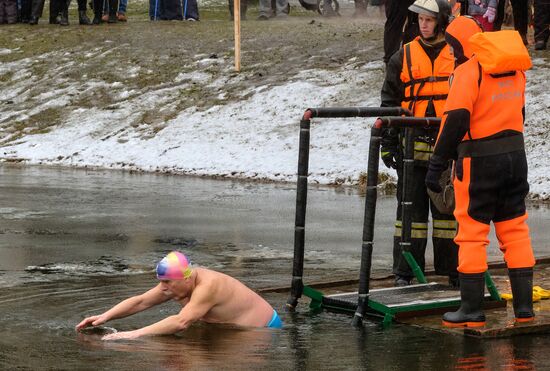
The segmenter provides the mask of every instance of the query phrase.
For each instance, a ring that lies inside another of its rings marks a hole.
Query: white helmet
[[[448,0],[417,0],[407,9],[415,13],[436,17],[438,25],[438,31],[443,33],[449,22],[452,10]]]

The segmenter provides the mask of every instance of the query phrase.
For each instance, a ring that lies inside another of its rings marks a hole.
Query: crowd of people
[[[127,4],[127,0],[92,0],[89,4],[93,14],[93,19],[90,19],[87,14],[87,5],[86,0],[77,0],[78,4],[78,16],[80,25],[86,25],[99,24],[103,22],[113,23],[127,21],[126,12]],[[0,24],[5,23],[9,24],[20,23],[27,23],[31,25],[36,25],[43,14],[45,0],[0,0]],[[69,12],[70,0],[50,0],[49,5],[49,24],[58,24],[64,26],[69,25]]]
[[[95,25],[103,23],[127,22],[126,12],[128,0],[90,0],[89,5],[93,15],[91,20],[87,15],[87,7],[86,0],[78,0],[78,16],[80,25]],[[36,25],[43,14],[45,0],[0,0],[0,24],[27,23],[31,25]],[[151,21],[162,20],[176,20],[199,21],[199,11],[197,0],[149,0],[149,17]],[[259,20],[268,20],[275,17],[284,18],[288,16],[290,8],[288,0],[259,0]],[[68,10],[71,0],[49,0],[49,23],[63,25],[69,25]],[[241,0],[241,19],[246,20],[247,0]],[[233,19],[233,0],[228,0],[230,18]]]
[[[384,62],[388,62],[391,55],[397,51],[401,41],[405,43],[411,41],[417,34],[416,15],[407,8],[413,4],[413,0],[370,0],[372,4],[384,5],[387,21],[385,27],[385,49]],[[485,31],[497,31],[501,29],[505,16],[505,8],[506,0],[449,0],[453,13],[459,13],[470,15],[476,19]],[[128,0],[91,0],[89,4],[93,14],[92,21],[87,15],[86,0],[78,0],[78,10],[79,24],[83,25],[123,22],[127,21],[126,11]],[[199,21],[199,13],[197,0],[149,0],[149,19],[154,20],[176,20]],[[11,24],[19,22],[32,24],[37,24],[43,12],[45,0],[0,0],[0,24],[5,23]],[[533,0],[534,4],[533,24],[534,28],[535,49],[540,50],[545,49],[550,35],[550,2],[546,0]],[[281,19],[288,17],[290,6],[287,0],[259,0],[258,20]],[[520,34],[524,43],[528,44],[527,34],[530,21],[529,16],[530,1],[522,0],[510,0],[513,11],[514,27]],[[68,8],[71,0],[49,0],[49,24],[69,25]],[[368,0],[355,0],[355,17],[366,14]],[[322,0],[324,7],[324,15],[329,16],[338,15],[333,10],[330,0]],[[245,20],[248,7],[248,0],[241,0],[240,5],[241,19]],[[233,0],[228,0],[230,18],[233,19]]]

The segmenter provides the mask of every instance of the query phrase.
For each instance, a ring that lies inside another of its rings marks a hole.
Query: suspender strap
[[[443,94],[439,95],[429,95],[423,96],[407,97],[403,98],[403,101],[408,102],[408,101],[417,100],[443,100],[447,99],[447,94]]]
[[[403,84],[404,88],[405,87],[419,83],[434,82],[443,82],[448,80],[448,76],[429,76],[429,77],[418,79],[412,79],[411,77],[411,80]]]
[[[511,136],[494,139],[484,140],[482,139],[465,141],[460,143],[457,149],[459,158],[470,157],[482,157],[507,153],[524,150],[524,141],[523,134],[520,134]]]

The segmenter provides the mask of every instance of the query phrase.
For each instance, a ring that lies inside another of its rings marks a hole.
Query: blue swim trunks
[[[270,321],[266,326],[266,327],[270,328],[274,328],[281,329],[283,326],[283,324],[277,312],[274,309],[273,314],[273,315]]]

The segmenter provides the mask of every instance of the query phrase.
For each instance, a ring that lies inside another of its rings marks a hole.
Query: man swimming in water
[[[119,332],[104,336],[102,340],[132,339],[147,335],[162,335],[173,334],[184,330],[197,320],[209,323],[223,323],[254,327],[261,327],[282,328],[282,323],[277,313],[268,302],[239,281],[227,275],[204,268],[197,268],[191,266],[186,256],[179,252],[174,251],[170,253],[159,262],[156,268],[157,278],[161,281],[158,285],[143,294],[131,297],[121,302],[102,314],[87,317],[76,326],[77,331],[90,326],[97,326],[114,319],[123,318],[142,311],[172,299],[178,301],[183,307],[180,312],[148,326],[132,331]]]

